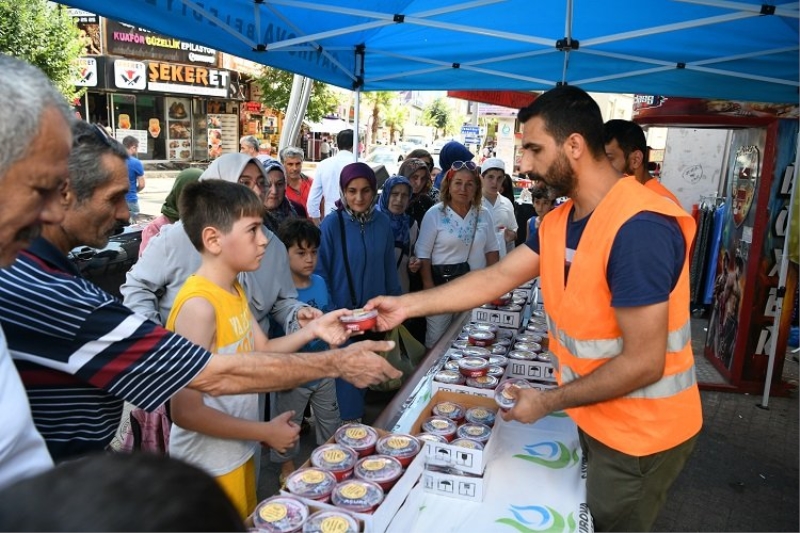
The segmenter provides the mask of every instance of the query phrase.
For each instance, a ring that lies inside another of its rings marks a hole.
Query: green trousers
[[[593,518],[595,531],[630,531],[643,532],[650,531],[665,501],[668,490],[683,468],[695,445],[697,435],[678,445],[665,451],[642,457],[628,455],[612,449],[582,431],[578,431],[584,455],[587,459],[587,502]]]

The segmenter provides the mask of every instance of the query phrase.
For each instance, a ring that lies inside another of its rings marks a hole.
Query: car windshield
[[[372,154],[368,159],[368,161],[376,163],[380,163],[395,162],[397,158],[396,154],[389,152],[383,151],[378,153]]]

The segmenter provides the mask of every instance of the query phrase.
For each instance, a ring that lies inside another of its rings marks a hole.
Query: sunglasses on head
[[[465,168],[471,171],[475,171],[478,167],[473,161],[455,161],[451,166],[451,170],[457,171],[461,170]]]

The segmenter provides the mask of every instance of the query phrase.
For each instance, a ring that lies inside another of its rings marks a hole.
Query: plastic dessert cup
[[[340,320],[350,332],[361,332],[371,330],[376,326],[378,313],[376,310],[366,311],[363,309],[354,309],[352,315],[341,317]]]

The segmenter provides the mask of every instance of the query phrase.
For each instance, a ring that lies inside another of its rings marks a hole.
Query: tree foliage
[[[423,115],[423,119],[426,125],[434,127],[438,138],[440,130],[444,134],[452,132],[456,118],[454,112],[447,103],[444,98],[438,98],[430,103],[424,110]]]
[[[293,73],[272,67],[264,67],[263,75],[255,80],[262,92],[262,103],[275,110],[286,111],[289,102],[293,80]],[[327,84],[314,80],[305,116],[309,121],[318,122],[325,116],[336,112],[340,104],[340,98],[339,94],[330,89]]]
[[[70,102],[80,93],[75,86],[77,75],[76,61],[83,53],[83,43],[80,38],[78,29],[72,19],[64,8],[50,4],[44,0],[0,0],[0,52],[23,59],[40,68]]]
[[[372,118],[370,131],[371,135],[368,144],[376,143],[377,132],[381,125],[386,111],[390,106],[395,97],[394,93],[383,91],[375,91],[362,93],[362,100],[371,111]]]
[[[409,113],[408,107],[404,106],[397,99],[393,99],[384,112],[384,125],[389,128],[389,142],[394,144],[397,140],[397,133],[402,130],[408,119]]]

